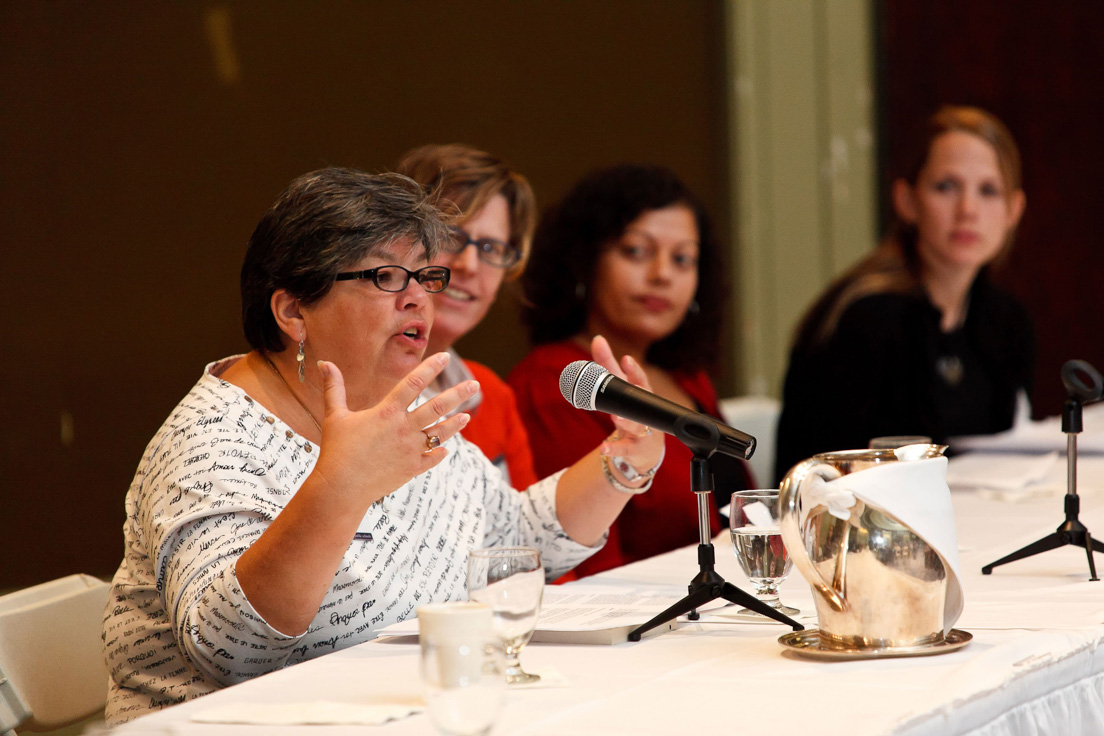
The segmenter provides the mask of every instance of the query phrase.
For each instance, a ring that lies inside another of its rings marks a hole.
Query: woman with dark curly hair
[[[559,204],[545,213],[535,235],[530,263],[522,280],[528,302],[523,315],[535,348],[508,377],[528,429],[538,476],[582,456],[593,443],[614,431],[610,415],[576,410],[558,392],[558,375],[571,361],[591,358],[587,347],[594,336],[603,335],[613,349],[641,365],[657,395],[719,417],[715,391],[707,373],[717,358],[724,291],[720,251],[704,209],[674,173],[660,166],[622,165],[593,173],[578,183]],[[699,538],[696,505],[689,488],[690,451],[673,437],[666,437],[666,458],[647,493],[635,495],[611,530],[606,547],[575,570],[581,577],[693,543]],[[714,465],[718,494],[750,487],[748,471],[741,460],[717,459]],[[715,534],[720,526],[716,512],[711,520]]]

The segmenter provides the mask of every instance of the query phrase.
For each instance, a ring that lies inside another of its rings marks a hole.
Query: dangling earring
[[[305,383],[305,352],[304,354],[305,337],[301,337],[298,346],[298,353],[296,357],[298,365],[298,379],[300,383]]]
[[[581,302],[585,301],[586,293],[586,285],[581,281],[576,283],[575,292],[576,299]]]
[[[700,306],[696,299],[693,299],[688,308],[689,315],[697,316],[700,312]]]

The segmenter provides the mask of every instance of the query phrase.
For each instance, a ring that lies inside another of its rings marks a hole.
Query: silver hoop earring
[[[305,383],[305,355],[304,350],[305,342],[305,338],[301,338],[298,345],[298,353],[296,357],[298,368],[298,379],[300,383]]]

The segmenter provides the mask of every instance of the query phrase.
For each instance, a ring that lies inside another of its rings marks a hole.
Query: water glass
[[[505,648],[506,662],[506,682],[512,685],[527,684],[539,681],[540,677],[523,671],[519,662],[520,651],[531,637],[536,626],[544,587],[544,572],[538,549],[524,547],[487,547],[471,551],[469,556],[467,586],[470,600],[486,604],[493,612],[493,628]]]
[[[488,606],[467,602],[422,605],[418,610],[421,671],[428,713],[439,733],[451,736],[474,736],[489,733],[501,707],[505,691],[504,668],[504,652],[493,630],[493,615]]]
[[[735,554],[758,599],[784,614],[791,615],[799,613],[797,609],[783,605],[779,598],[778,588],[788,575],[793,564],[782,541],[779,524],[778,489],[773,489],[738,491],[732,494],[729,513],[731,537]],[[754,614],[750,609],[743,609],[737,613]]]

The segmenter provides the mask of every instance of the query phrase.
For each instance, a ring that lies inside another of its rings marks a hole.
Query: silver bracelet
[[[630,495],[639,495],[649,490],[653,483],[655,468],[651,471],[646,483],[642,486],[637,488],[627,486],[617,480],[610,467],[610,458],[604,455],[600,455],[602,470],[607,480],[614,489],[622,493]],[[641,474],[642,477],[647,474]]]
[[[610,458],[612,464],[628,482],[632,482],[640,480],[650,481],[654,477],[661,465],[665,455],[665,446],[664,450],[656,464],[649,470],[645,472],[639,472],[627,459],[617,456]]]

